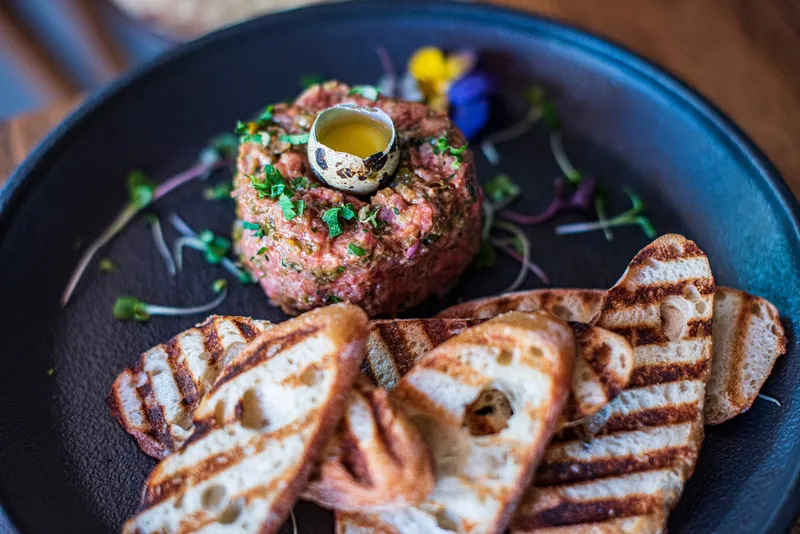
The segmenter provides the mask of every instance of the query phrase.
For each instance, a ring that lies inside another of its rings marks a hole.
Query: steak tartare
[[[309,88],[293,103],[271,106],[255,121],[237,126],[241,139],[232,196],[236,199],[238,221],[233,233],[236,251],[247,270],[257,279],[273,303],[291,315],[333,302],[346,301],[362,306],[370,316],[393,315],[420,302],[431,295],[443,295],[470,264],[480,246],[482,193],[476,179],[474,159],[462,134],[445,115],[421,104],[380,97],[374,102],[340,82],[329,82]],[[394,120],[401,158],[391,184],[365,199],[327,187],[314,175],[306,154],[307,134],[319,112],[340,103],[379,107]]]

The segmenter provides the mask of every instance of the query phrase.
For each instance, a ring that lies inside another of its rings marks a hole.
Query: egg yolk
[[[332,124],[323,129],[318,138],[321,143],[336,151],[348,153],[364,159],[387,149],[391,136],[390,131],[383,125],[367,118],[355,118],[345,122]]]

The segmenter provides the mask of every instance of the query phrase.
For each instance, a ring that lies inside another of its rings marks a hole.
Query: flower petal
[[[475,67],[477,63],[477,55],[475,51],[465,49],[449,54],[446,59],[446,75],[449,80],[456,80],[471,72]]]
[[[453,120],[468,139],[475,137],[483,128],[489,120],[490,110],[490,105],[488,99],[482,98],[465,104],[453,106]]]
[[[442,51],[435,47],[424,47],[417,50],[412,56],[409,61],[408,70],[416,79],[437,81],[446,79],[447,74],[446,69],[445,57]]]
[[[488,74],[480,71],[476,71],[454,82],[450,87],[448,92],[448,96],[451,102],[455,105],[459,105],[466,104],[474,100],[480,99],[489,95],[494,87],[494,83]]]

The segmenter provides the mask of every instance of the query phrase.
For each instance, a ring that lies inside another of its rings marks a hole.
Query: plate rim
[[[507,26],[526,33],[544,34],[555,38],[564,44],[578,48],[620,69],[629,71],[662,93],[687,106],[696,119],[702,119],[705,128],[713,132],[728,145],[728,150],[745,161],[765,182],[787,217],[794,234],[794,241],[800,244],[800,204],[775,166],[749,136],[717,106],[680,77],[617,42],[577,25],[563,22],[550,17],[507,7],[450,0],[349,0],[315,5],[280,13],[265,15],[220,29],[171,49],[155,58],[135,67],[104,87],[92,93],[41,140],[12,173],[0,191],[0,247],[13,216],[35,185],[32,175],[41,174],[63,144],[76,134],[119,95],[142,80],[199,50],[212,46],[218,41],[232,38],[265,25],[289,24],[308,18],[323,17],[326,13],[338,16],[348,13],[364,18],[366,10],[376,13],[413,16],[438,14],[456,19],[472,19],[491,26]],[[791,528],[800,513],[800,462],[798,460],[784,496],[762,528],[762,533],[783,534]],[[4,499],[0,496],[0,528],[6,518],[11,529],[21,533],[13,514],[3,503]]]

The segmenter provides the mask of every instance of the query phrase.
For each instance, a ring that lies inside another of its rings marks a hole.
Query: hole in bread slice
[[[472,435],[481,436],[499,433],[508,426],[508,421],[514,413],[507,395],[495,388],[484,388],[470,405],[466,406],[463,424]]]
[[[679,297],[669,297],[662,302],[660,308],[660,313],[662,330],[664,334],[668,339],[673,340],[681,339],[685,331],[690,317],[691,317],[690,306],[687,300]]]

